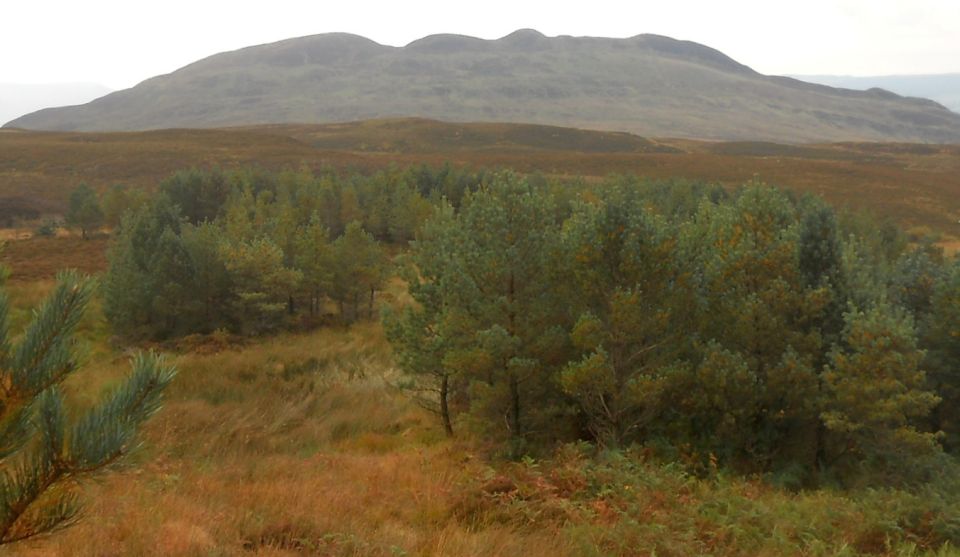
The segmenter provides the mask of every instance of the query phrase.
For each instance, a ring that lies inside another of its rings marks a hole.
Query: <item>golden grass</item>
[[[433,419],[388,386],[392,376],[387,347],[377,324],[362,324],[347,330],[325,330],[307,334],[280,336],[255,345],[205,355],[185,354],[175,357],[180,373],[169,393],[167,405],[145,431],[146,448],[134,457],[137,466],[87,486],[88,508],[80,524],[53,537],[16,548],[22,555],[278,555],[297,554],[340,555],[562,555],[570,553],[548,531],[518,537],[509,527],[474,531],[452,518],[450,511],[462,484],[483,466],[475,459],[464,459],[470,448],[445,440]],[[121,357],[91,366],[80,373],[103,381],[121,374]]]

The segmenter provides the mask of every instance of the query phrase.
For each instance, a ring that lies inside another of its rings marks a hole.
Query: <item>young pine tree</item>
[[[318,213],[314,213],[308,223],[299,227],[294,242],[294,265],[302,274],[301,291],[308,301],[310,315],[317,315],[322,313],[322,303],[326,294],[330,289],[333,278],[333,258],[328,229],[323,225]]]
[[[461,386],[462,370],[457,369],[456,362],[465,361],[461,354],[473,346],[469,341],[471,331],[457,326],[461,321],[451,317],[458,314],[445,308],[444,275],[456,245],[452,241],[454,222],[452,208],[444,206],[426,225],[420,238],[413,244],[414,249],[407,265],[401,265],[401,277],[407,282],[410,294],[416,303],[396,311],[389,307],[385,308],[383,319],[385,332],[393,348],[396,360],[405,375],[400,387],[410,394],[419,405],[438,415],[447,435],[452,436],[455,409],[451,405],[452,393]]]
[[[116,333],[129,338],[162,338],[190,331],[201,303],[194,297],[193,275],[194,271],[190,256],[180,236],[182,223],[178,209],[163,195],[154,201],[128,213],[124,218],[108,253],[109,266],[103,281],[104,312]]]
[[[943,431],[945,435],[944,444],[947,450],[955,454],[960,452],[960,260],[955,260],[935,285],[931,301],[932,309],[923,322],[921,341],[927,352],[924,365],[928,372],[931,386],[943,400],[934,410],[932,423],[935,428]]]
[[[62,382],[77,370],[77,363],[72,352],[72,335],[94,290],[93,283],[74,274],[62,274],[54,291],[36,312],[20,341],[14,345],[7,324],[8,302],[5,294],[0,293],[0,455],[0,545],[27,539],[65,527],[78,519],[79,505],[77,480],[116,466],[137,444],[136,432],[142,423],[159,408],[162,393],[176,371],[155,355],[139,355],[134,358],[132,372],[127,380],[77,420],[67,420]]]
[[[372,235],[365,231],[359,221],[354,221],[347,225],[343,235],[332,244],[333,262],[331,296],[339,305],[341,316],[353,321],[359,317],[361,304],[366,301],[368,316],[372,317],[375,292],[379,290],[387,276],[388,260],[385,253]]]
[[[282,324],[287,310],[289,293],[296,290],[302,278],[301,272],[284,264],[284,255],[282,250],[268,238],[260,238],[249,242],[222,242],[219,251],[219,257],[223,262],[229,274],[234,291],[232,296],[234,317],[241,330],[249,334],[258,334],[276,329]]]
[[[572,331],[572,341],[584,356],[567,365],[559,379],[565,393],[575,399],[587,419],[587,427],[601,444],[617,446],[641,439],[645,427],[660,414],[661,395],[666,386],[666,372],[676,363],[688,342],[690,327],[684,323],[692,292],[674,249],[673,231],[663,220],[648,213],[633,189],[615,189],[605,194],[601,203],[579,205],[564,226],[564,239],[571,268],[571,304],[582,311]]]
[[[529,440],[552,438],[560,429],[558,418],[566,411],[555,378],[568,355],[568,310],[556,287],[562,275],[559,225],[551,196],[512,174],[505,174],[466,197],[459,213],[444,231],[444,258],[430,280],[439,290],[443,312],[441,319],[448,338],[456,340],[444,356],[445,367],[456,370],[468,382],[471,419],[494,435],[507,435],[513,455],[522,454]],[[414,252],[430,247],[417,245]]]
[[[66,219],[69,225],[81,229],[82,239],[87,239],[88,232],[103,224],[104,220],[103,212],[96,194],[89,186],[83,183],[70,193],[69,204]]]
[[[927,390],[924,372],[919,368],[924,354],[918,349],[912,321],[906,314],[882,301],[865,312],[855,311],[848,313],[844,339],[847,350],[834,352],[830,366],[824,377],[828,399],[822,417],[826,427],[833,437],[832,458],[838,464],[843,460],[869,464],[878,469],[906,466],[917,457],[928,455],[937,450],[936,435],[917,428],[918,421],[927,418],[940,399],[932,392]]]

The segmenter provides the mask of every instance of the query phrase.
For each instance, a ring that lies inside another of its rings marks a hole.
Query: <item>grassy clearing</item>
[[[346,330],[325,330],[310,334],[281,336],[259,344],[207,354],[186,354],[175,357],[181,371],[163,412],[150,424],[145,436],[146,448],[136,456],[137,466],[89,487],[91,502],[81,525],[24,550],[24,554],[88,555],[283,554],[300,552],[345,555],[452,554],[498,555],[554,546],[545,536],[516,538],[507,527],[477,533],[451,519],[450,504],[473,464],[462,459],[470,452],[444,438],[432,419],[388,386],[392,373],[386,345],[376,324],[365,324]],[[84,373],[106,382],[121,372],[122,361],[91,365]]]
[[[718,476],[707,480],[692,478],[679,467],[659,464],[645,452],[591,455],[586,447],[564,446],[552,460],[507,463],[486,459],[480,439],[446,440],[435,420],[391,387],[396,373],[380,325],[365,322],[349,328],[331,328],[238,344],[216,337],[194,339],[190,352],[172,355],[180,370],[162,412],[146,427],[144,445],[131,466],[86,487],[87,508],[81,523],[51,537],[17,547],[17,555],[177,555],[498,556],[667,555],[884,555],[953,554],[926,539],[922,525],[899,522],[905,498],[889,494],[788,493],[757,479]],[[125,353],[111,349],[98,307],[93,307],[78,335],[89,353],[88,364],[67,387],[78,406],[87,404],[128,369]],[[30,304],[42,299],[52,281],[11,285],[15,321],[24,320]]]

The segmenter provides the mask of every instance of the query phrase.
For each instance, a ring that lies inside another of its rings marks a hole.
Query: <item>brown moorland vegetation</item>
[[[475,167],[508,167],[521,171],[592,179],[614,173],[630,173],[649,178],[681,178],[717,182],[732,188],[756,177],[772,185],[818,194],[837,206],[864,209],[949,236],[957,236],[960,228],[960,146],[944,145],[853,143],[810,145],[784,145],[761,142],[707,142],[673,139],[647,139],[627,134],[518,124],[455,124],[419,119],[398,119],[323,125],[281,125],[211,130],[168,130],[128,133],[70,133],[3,130],[0,134],[0,199],[31,198],[45,211],[65,206],[69,192],[83,181],[101,191],[117,183],[149,189],[174,171],[190,166],[229,168],[254,165],[273,170],[306,166],[372,171],[392,165],[451,164]]]
[[[105,236],[96,236],[84,241],[78,236],[65,236],[57,238],[36,237],[7,242],[0,254],[0,262],[10,270],[10,280],[26,282],[53,279],[62,269],[75,269],[85,274],[97,274],[107,267],[106,250],[109,239]]]

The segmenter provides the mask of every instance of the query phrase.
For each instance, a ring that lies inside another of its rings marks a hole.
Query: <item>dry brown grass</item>
[[[89,505],[81,524],[53,537],[16,548],[23,555],[421,555],[564,555],[572,553],[551,532],[532,532],[519,536],[509,527],[490,527],[478,532],[459,522],[451,512],[463,484],[486,471],[467,446],[445,440],[432,419],[387,385],[392,375],[387,348],[377,324],[362,324],[347,330],[325,330],[308,334],[282,336],[244,348],[206,355],[186,354],[176,357],[180,372],[164,409],[146,429],[146,449],[136,456],[137,467],[105,478],[86,489]],[[124,360],[118,355],[83,372],[100,380],[99,386],[122,373]],[[74,389],[93,394],[99,388],[71,384]]]
[[[50,279],[63,269],[74,269],[85,274],[97,274],[105,270],[107,266],[106,252],[109,238],[103,234],[86,240],[73,236],[58,238],[37,237],[22,239],[8,240],[0,253],[0,262],[11,271],[11,281],[28,282]]]

